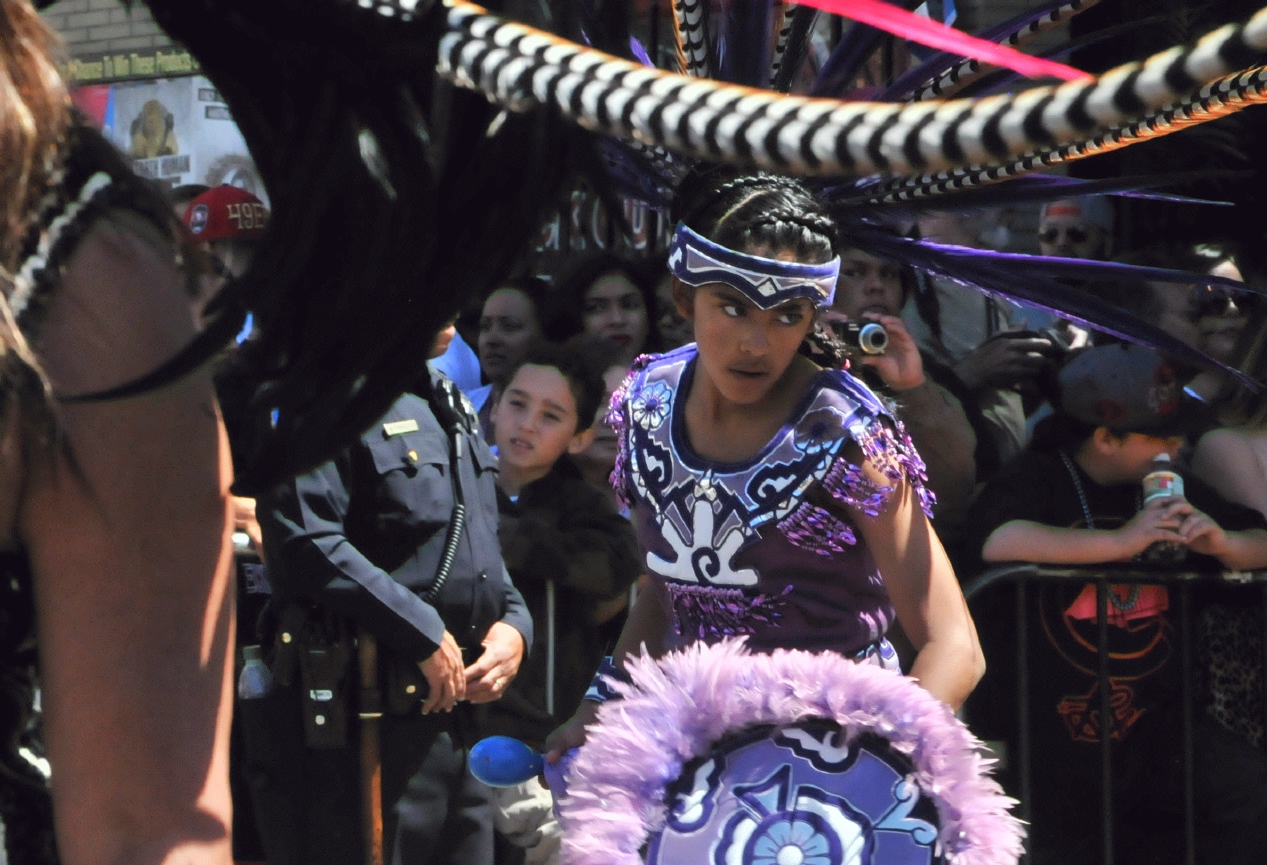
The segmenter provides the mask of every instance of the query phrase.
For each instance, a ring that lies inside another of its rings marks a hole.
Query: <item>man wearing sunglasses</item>
[[[1108,197],[1099,194],[1052,201],[1042,206],[1037,236],[1041,254],[1045,256],[1094,260],[1108,260],[1112,254],[1114,243],[1114,210]],[[1088,332],[1066,320],[1039,310],[1027,310],[1025,316],[1028,328],[1040,331],[1054,330],[1066,346],[1074,348],[1086,345],[1089,340]],[[1038,419],[1046,415],[1047,411],[1040,411]],[[1031,418],[1030,425],[1031,432],[1036,418]]]
[[[1098,260],[1106,260],[1112,255],[1113,245],[1114,213],[1110,201],[1104,196],[1094,195],[1054,201],[1044,205],[1040,213],[1038,236],[1041,255]]]

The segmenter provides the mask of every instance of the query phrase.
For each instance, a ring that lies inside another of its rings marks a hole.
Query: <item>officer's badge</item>
[[[415,419],[406,419],[398,421],[384,423],[384,432],[387,437],[391,437],[408,433],[419,431],[419,422]]]

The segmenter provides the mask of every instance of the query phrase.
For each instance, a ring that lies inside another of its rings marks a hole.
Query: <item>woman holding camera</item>
[[[821,313],[825,322],[839,332],[845,323],[878,322],[885,330],[888,341],[881,353],[853,352],[858,367],[853,372],[877,393],[890,400],[927,467],[929,485],[938,499],[932,510],[942,539],[961,522],[976,485],[982,457],[980,444],[985,443],[987,455],[993,453],[992,442],[977,407],[965,390],[955,387],[957,380],[951,372],[923,355],[899,316],[913,288],[914,274],[898,264],[855,248],[841,251],[841,270],[831,310]]]

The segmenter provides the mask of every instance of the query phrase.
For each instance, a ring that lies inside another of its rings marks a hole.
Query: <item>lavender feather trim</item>
[[[666,580],[665,586],[670,597],[675,616],[675,629],[677,633],[712,642],[727,637],[741,636],[753,633],[755,626],[773,624],[779,617],[778,607],[782,604],[782,597],[792,590],[790,585],[779,595],[758,594],[750,596],[738,589],[690,585]]]
[[[911,485],[925,514],[931,518],[936,496],[928,487],[926,467],[900,421],[876,418],[861,432],[853,431],[853,437],[867,460],[891,482],[889,486],[879,486],[869,479],[859,466],[852,465],[842,456],[837,459],[822,481],[822,487],[840,503],[862,510],[867,516],[874,517],[880,513],[894,488],[903,481]]]
[[[602,705],[587,740],[567,769],[567,796],[557,803],[565,833],[561,854],[562,865],[643,865],[639,851],[651,833],[661,830],[666,820],[665,787],[680,776],[684,764],[708,752],[719,739],[755,725],[794,723],[812,717],[832,718],[844,728],[850,743],[866,732],[880,734],[912,761],[918,786],[935,803],[940,817],[939,839],[950,865],[1015,865],[1021,852],[1022,826],[1008,811],[1013,803],[986,774],[994,761],[980,755],[980,744],[950,710],[912,680],[872,665],[856,664],[838,654],[780,650],[759,656],[749,653],[741,639],[709,646],[699,643],[656,661],[645,655],[624,662],[634,684],[616,684],[624,699]]]
[[[792,513],[778,523],[778,528],[794,545],[825,556],[841,553],[857,542],[852,527],[827,511],[808,502],[802,502]],[[837,461],[845,464],[845,459]]]

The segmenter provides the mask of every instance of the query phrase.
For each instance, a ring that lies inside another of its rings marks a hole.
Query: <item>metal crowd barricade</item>
[[[1032,768],[1028,650],[1027,585],[1038,581],[1092,583],[1096,588],[1097,614],[1097,642],[1102,794],[1101,803],[1103,864],[1114,865],[1114,849],[1111,704],[1108,640],[1110,586],[1117,584],[1153,584],[1177,591],[1181,681],[1183,801],[1185,863],[1196,865],[1194,778],[1194,703],[1191,589],[1196,582],[1235,584],[1256,583],[1261,587],[1264,631],[1263,668],[1267,677],[1267,571],[1245,572],[1223,572],[1138,569],[1114,566],[1056,566],[1019,563],[992,568],[964,586],[964,593],[969,601],[996,583],[1013,582],[1016,587],[1017,702],[1019,795],[1022,820],[1030,822]],[[1264,683],[1264,719],[1267,720],[1267,682]],[[1028,845],[1022,862],[1029,863]]]

